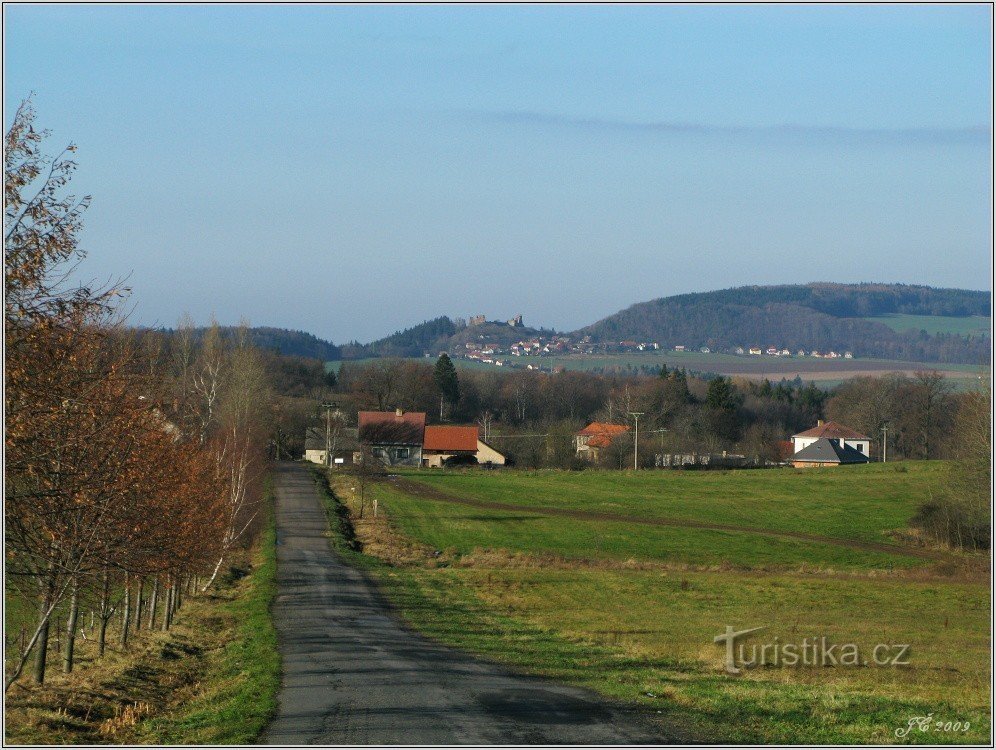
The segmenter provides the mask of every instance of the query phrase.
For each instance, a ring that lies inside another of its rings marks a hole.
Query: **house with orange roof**
[[[607,423],[592,422],[575,435],[576,453],[578,457],[593,461],[597,461],[601,450],[610,446],[613,440],[630,430],[630,426]]]
[[[480,440],[478,427],[472,426],[431,425],[425,427],[422,454],[423,466],[437,468],[452,464],[478,464],[505,465],[506,457],[489,445]]]

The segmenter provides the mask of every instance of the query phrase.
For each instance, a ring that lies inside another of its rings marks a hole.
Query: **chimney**
[[[822,427],[824,424],[824,420],[820,419],[818,421],[817,427]],[[399,416],[400,414],[400,409],[399,411]]]
[[[402,417],[403,413],[403,409],[401,408],[396,408],[395,413],[397,417]]]

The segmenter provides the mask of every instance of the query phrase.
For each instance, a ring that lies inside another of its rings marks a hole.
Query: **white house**
[[[857,432],[852,429],[832,421],[826,422],[819,420],[817,426],[792,436],[794,452],[798,453],[805,448],[823,438],[834,440],[858,451],[868,458],[870,454],[870,438]]]

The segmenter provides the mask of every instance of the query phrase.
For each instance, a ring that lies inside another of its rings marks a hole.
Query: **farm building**
[[[615,438],[629,431],[629,426],[608,423],[592,422],[576,434],[575,438],[576,452],[577,456],[593,461],[598,460],[600,450],[608,447]]]
[[[440,467],[452,462],[505,465],[505,456],[479,439],[478,427],[472,426],[426,426],[424,433],[424,440],[422,448],[423,465],[429,467]]]
[[[327,435],[325,427],[309,427],[306,432],[304,457],[306,461],[322,465],[326,465],[326,458],[327,440],[331,445],[332,459],[328,465],[349,465],[357,462],[360,448],[358,438],[358,430],[354,428],[340,428]]]
[[[424,439],[422,447],[422,455],[423,465],[431,467],[440,467],[447,461],[454,459],[476,460],[477,442],[478,431],[476,427],[452,426],[426,426],[424,433]]]

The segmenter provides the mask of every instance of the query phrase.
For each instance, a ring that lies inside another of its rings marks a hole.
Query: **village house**
[[[436,468],[452,463],[505,465],[506,457],[489,445],[480,440],[478,428],[474,426],[426,426],[424,432],[424,441],[422,447],[422,458],[424,466]]]
[[[870,454],[870,438],[850,428],[835,422],[819,420],[817,426],[792,436],[794,450],[793,461],[799,452],[821,440],[833,440],[862,454],[866,461]]]
[[[613,440],[620,435],[630,430],[629,426],[608,423],[592,422],[575,435],[576,456],[592,461],[597,461],[601,450],[610,446]]]
[[[796,468],[827,467],[839,466],[846,464],[857,464],[868,463],[870,457],[838,438],[824,438],[820,437],[795,454],[791,458],[792,465]]]
[[[344,428],[340,427],[327,431],[325,427],[309,427],[306,432],[304,460],[321,465],[326,465],[326,449],[331,446],[332,460],[327,463],[332,466],[352,465],[360,460],[358,434],[357,428]]]
[[[358,438],[360,443],[369,447],[373,456],[388,466],[420,466],[422,462],[422,449],[426,417],[425,412],[405,412],[400,408],[393,412],[364,411],[358,412]]]

